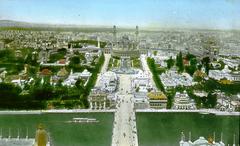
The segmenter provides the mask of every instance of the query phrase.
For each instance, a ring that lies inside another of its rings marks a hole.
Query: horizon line
[[[190,27],[184,26],[169,26],[167,27],[166,25],[162,26],[155,26],[137,25],[115,25],[118,29],[135,29],[136,26],[143,29],[139,29],[145,31],[162,31],[163,29],[170,30],[207,30],[218,31],[216,30],[223,31],[240,31],[240,28],[221,28],[203,27],[198,27],[188,26]],[[11,21],[17,23],[26,23],[30,25],[49,25],[53,27],[60,27],[71,28],[80,27],[84,28],[85,27],[90,27],[92,28],[97,27],[108,28],[112,28],[114,25],[100,24],[95,24],[97,25],[91,24],[81,24],[67,23],[69,24],[63,23],[39,22],[22,21],[10,19],[0,19],[0,23],[2,21]],[[18,27],[20,28],[24,26],[0,26],[0,28],[3,27]],[[37,26],[32,26],[35,27],[39,27]],[[43,26],[41,27],[45,27],[47,26]],[[26,28],[28,27],[27,25]]]

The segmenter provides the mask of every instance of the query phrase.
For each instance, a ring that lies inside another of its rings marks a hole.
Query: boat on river
[[[94,118],[74,118],[70,121],[67,121],[67,123],[95,123],[100,122]]]

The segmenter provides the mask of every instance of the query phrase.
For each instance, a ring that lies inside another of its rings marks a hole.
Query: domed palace
[[[138,26],[136,26],[135,35],[135,39],[131,40],[127,34],[123,35],[119,40],[117,37],[117,29],[115,25],[113,27],[113,35],[112,46],[112,50],[111,52],[112,56],[117,57],[139,57],[140,52],[139,51],[139,47],[138,49],[139,43],[138,39],[139,31]]]

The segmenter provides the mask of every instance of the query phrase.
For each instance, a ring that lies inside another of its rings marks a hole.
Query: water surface
[[[27,127],[29,132],[29,137],[35,137],[35,131],[38,124],[42,123],[46,125],[46,129],[50,132],[51,140],[54,146],[111,146],[111,140],[113,124],[113,113],[70,113],[62,114],[58,114],[36,114],[28,115],[30,114],[24,115],[0,115],[0,128],[2,128],[3,134],[4,137],[8,137],[9,131],[9,127],[10,129],[11,137],[17,137],[18,129],[20,129],[20,137],[26,137]],[[82,117],[95,118],[101,122],[97,123],[83,124],[75,123],[65,123],[75,117]]]
[[[220,133],[223,132],[223,143],[233,144],[233,135],[236,134],[236,143],[239,143],[239,116],[218,116],[210,114],[208,115],[204,115],[197,113],[137,113],[136,116],[137,120],[138,140],[140,146],[179,146],[181,132],[182,130],[185,134],[188,140],[188,134],[190,130],[192,134],[192,140],[195,140],[199,138],[199,136],[203,136],[207,138],[215,132],[216,134],[216,140],[220,142]]]

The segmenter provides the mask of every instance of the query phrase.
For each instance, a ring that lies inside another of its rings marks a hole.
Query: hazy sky
[[[93,25],[108,25],[133,26],[138,25],[141,27],[180,27],[203,28],[232,29],[230,28],[240,29],[240,0],[0,0],[0,19],[6,19],[31,22],[70,24]]]

